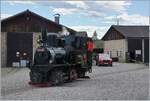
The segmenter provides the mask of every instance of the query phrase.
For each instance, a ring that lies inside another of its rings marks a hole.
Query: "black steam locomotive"
[[[42,36],[40,37],[38,43],[39,41],[40,46],[35,51],[33,63],[31,63],[29,67],[30,71],[29,76],[30,74],[30,80],[29,84],[37,86],[45,86],[58,85],[68,81],[72,81],[78,78],[83,78],[85,77],[85,73],[89,71],[90,73],[92,70],[92,59],[90,52],[88,52],[87,47],[88,47],[87,44],[88,40],[92,40],[90,38],[86,37],[82,37],[75,34],[66,35],[61,35],[57,33],[47,33],[46,29],[42,31]]]

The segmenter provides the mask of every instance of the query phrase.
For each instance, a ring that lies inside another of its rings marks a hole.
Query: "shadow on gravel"
[[[83,84],[86,83],[90,81],[92,79],[77,79],[77,80],[70,82],[65,83],[60,86],[61,87],[76,87],[81,86],[81,84],[85,85]]]

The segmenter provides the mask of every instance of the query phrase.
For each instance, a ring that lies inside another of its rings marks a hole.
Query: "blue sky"
[[[3,19],[13,15],[19,13],[28,9],[40,15],[49,19],[54,20],[52,16],[56,13],[60,13],[61,17],[60,19],[60,23],[64,25],[74,29],[78,31],[87,31],[89,36],[92,36],[94,31],[96,30],[98,34],[99,39],[100,38],[104,35],[111,25],[115,25],[117,21],[118,18],[119,20],[119,24],[122,25],[148,25],[149,23],[149,0],[138,0],[118,1],[111,1],[113,0],[107,1],[108,0],[102,1],[60,1],[36,0],[30,0],[22,1],[24,0],[18,1],[20,0],[14,1],[10,0],[2,0],[1,3],[1,19]]]

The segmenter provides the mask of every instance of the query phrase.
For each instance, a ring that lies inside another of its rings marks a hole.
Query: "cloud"
[[[54,13],[58,13],[62,15],[66,15],[71,14],[77,11],[77,9],[72,9],[60,8],[57,8],[53,9],[53,11]]]
[[[125,13],[127,8],[128,7],[132,4],[131,3],[130,1],[63,1],[65,2],[60,2],[60,5],[65,4],[71,5],[69,6],[71,7],[72,5],[72,9],[76,9],[76,11],[72,11],[72,13],[68,13],[68,14],[72,14],[77,12],[78,10],[78,14],[79,13],[86,16],[97,17],[97,18],[100,17],[105,16],[107,11],[108,14],[108,12],[115,13],[115,12],[118,13]],[[63,6],[65,7],[61,7],[65,9],[67,7]],[[56,8],[59,9],[59,8],[60,7]]]
[[[1,19],[2,19],[12,16],[12,14],[1,14]]]
[[[22,4],[33,4],[31,5],[35,4],[35,2],[31,0],[22,0],[18,1],[20,0],[14,1],[16,0],[13,0],[9,1],[3,1],[5,2],[11,4],[9,5]]]
[[[110,20],[116,20],[117,18],[117,16],[107,16],[103,19]]]
[[[99,18],[100,17],[106,16],[105,15],[110,12],[112,13],[116,12],[118,13],[122,13],[126,12],[127,6],[128,8],[131,4],[131,1],[127,0],[129,1],[85,1],[87,0],[83,1],[67,1],[63,0],[57,1],[48,1],[44,0],[46,1],[30,0],[17,0],[13,1],[3,1],[6,2],[12,5],[17,4],[32,4],[32,5],[34,4],[44,6],[48,6],[52,12],[57,13],[55,12],[60,13],[62,13],[60,14],[66,15],[78,13],[85,16],[95,17]]]
[[[133,24],[138,25],[149,25],[149,17],[147,16],[143,16],[139,14],[135,14],[129,15],[126,13],[124,14],[118,16],[118,17],[120,20],[120,24],[124,24],[133,25]]]
[[[100,12],[94,11],[88,11],[88,13],[87,11],[85,15],[93,17],[100,17],[105,16],[105,14]]]
[[[69,27],[77,31],[87,31],[88,36],[91,37],[93,36],[94,31],[96,31],[98,35],[98,37],[100,40],[109,28],[111,26],[104,26],[106,27],[102,26],[104,27],[100,26],[88,25],[84,26],[71,26]]]
[[[102,13],[98,8],[96,11],[95,7],[96,9],[95,5],[93,5],[91,4],[96,2],[92,1],[94,2],[85,1],[87,2],[83,1],[66,1],[58,3],[60,4],[59,6],[61,7],[57,7],[56,9],[56,5],[52,4],[54,5],[50,5],[53,6],[50,8],[54,10],[51,10],[56,13],[56,12],[58,13],[60,12],[65,15],[70,14],[72,14],[77,13],[85,16],[96,17],[101,17],[105,15],[103,11]],[[63,5],[69,5],[67,6],[62,6]]]
[[[131,3],[130,1],[96,1],[97,5],[102,6],[102,8],[105,8],[103,9],[113,11],[120,12],[126,11],[126,7],[128,7],[132,4]]]
[[[119,20],[119,24],[122,25],[149,25],[149,17],[147,16],[143,16],[139,14],[130,14],[130,15],[126,13],[122,13],[124,14],[121,14],[117,16],[108,16],[104,18],[106,20],[102,22],[106,23],[105,22],[105,21],[108,22],[115,22],[113,23],[117,22],[117,18]]]
[[[83,1],[64,1],[69,4],[74,5],[78,8],[82,8],[85,9],[89,8],[87,4]]]

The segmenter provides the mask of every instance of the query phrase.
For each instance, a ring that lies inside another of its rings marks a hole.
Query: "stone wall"
[[[0,36],[1,40],[1,65],[2,67],[6,67],[7,59],[7,33],[5,32],[1,32],[1,38]]]
[[[36,49],[39,45],[37,42],[38,38],[39,40],[39,35],[41,35],[41,33],[39,32],[33,32],[33,57]]]

